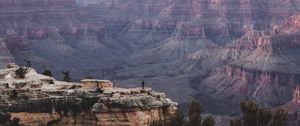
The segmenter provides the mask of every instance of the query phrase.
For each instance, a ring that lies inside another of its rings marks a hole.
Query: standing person
[[[143,91],[145,88],[145,84],[144,80],[142,80],[141,84],[142,86]]]

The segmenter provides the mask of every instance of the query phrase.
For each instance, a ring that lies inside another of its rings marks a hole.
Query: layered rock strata
[[[58,81],[53,78],[38,74],[34,69],[28,67],[24,78],[19,78],[16,74],[16,70],[21,67],[14,65],[9,65],[9,68],[0,70],[1,76],[0,84],[1,96],[1,100],[0,104],[2,112],[9,114],[11,119],[15,118],[19,118],[22,124],[35,126],[44,125],[87,125],[110,126],[128,125],[129,126],[147,126],[153,121],[161,120],[168,124],[172,118],[177,108],[177,104],[170,99],[163,93],[156,92],[149,88],[142,89],[138,88],[127,89],[115,87],[114,88],[112,82],[105,80],[98,80],[90,79],[82,80],[81,83],[71,83]],[[8,117],[4,114],[0,114],[0,120],[4,120]]]
[[[230,60],[227,65],[217,70],[200,84],[198,89],[205,92],[214,99],[224,99],[238,101],[246,99],[252,99],[263,105],[275,106],[284,104],[292,100],[293,91],[300,82],[300,57],[296,54],[300,52],[300,35],[296,26],[296,22],[300,20],[296,14],[284,25],[280,26],[276,29],[268,31],[252,31],[247,33],[244,37],[227,46],[227,53]],[[287,26],[292,29],[287,32]],[[236,107],[238,106],[239,102],[237,102]]]
[[[24,59],[32,61],[32,65],[40,72],[50,68],[55,77],[59,79],[62,69],[69,70],[73,79],[78,80],[87,76],[109,78],[126,86],[131,86],[142,78],[149,82],[155,88],[165,91],[180,103],[188,102],[197,93],[206,92],[196,90],[188,85],[193,83],[194,78],[204,80],[215,67],[224,65],[232,60],[243,58],[252,54],[255,49],[268,52],[271,56],[277,48],[270,48],[269,40],[274,35],[295,32],[299,24],[297,20],[298,16],[293,16],[289,22],[282,29],[279,25],[299,10],[300,1],[294,0],[188,0],[150,0],[146,1],[134,0],[29,0],[13,0],[9,1],[1,0],[0,9],[0,37],[4,42],[5,51],[0,53],[3,64],[13,61],[22,65]],[[212,81],[206,83],[214,86],[219,84],[223,80]],[[222,47],[226,44],[237,39],[240,43]],[[290,60],[298,60],[294,53]],[[240,92],[238,87],[228,89]],[[261,41],[261,48],[257,49],[259,41]],[[216,75],[221,79],[224,74]],[[261,54],[257,52],[252,58]],[[230,67],[240,66],[234,64]],[[251,68],[252,72],[257,68]],[[237,96],[231,94],[227,96]],[[177,87],[172,89],[168,87]]]

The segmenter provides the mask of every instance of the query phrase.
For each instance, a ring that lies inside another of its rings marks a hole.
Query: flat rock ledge
[[[93,125],[105,126],[112,125],[147,125],[152,121],[161,120],[169,122],[177,108],[177,103],[168,98],[165,93],[155,91],[150,88],[126,88],[114,87],[112,82],[108,80],[84,79],[77,83],[73,82],[64,82],[56,80],[54,78],[39,74],[32,68],[23,67],[27,70],[24,78],[19,78],[16,74],[16,72],[20,67],[14,64],[9,64],[6,69],[0,69],[0,120],[5,120],[16,117],[20,119],[23,124],[28,125],[33,125],[47,124],[54,121],[58,124],[64,124]],[[42,120],[44,120],[37,123],[37,120]]]

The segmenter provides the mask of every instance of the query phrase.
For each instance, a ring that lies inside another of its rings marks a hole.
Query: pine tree
[[[255,103],[251,101],[243,101],[240,106],[241,110],[243,114],[243,118],[244,124],[246,126],[256,126],[257,122],[257,121],[258,105]]]
[[[257,119],[258,122],[257,126],[268,126],[272,119],[272,114],[270,109],[265,108],[261,108],[258,110]]]
[[[25,78],[25,74],[28,73],[28,68],[23,67],[21,67],[19,68],[15,71],[15,73],[19,78]]]
[[[184,117],[185,117],[183,113],[182,113],[178,108],[175,113],[175,115],[172,119],[171,122],[171,126],[183,126],[184,124]]]
[[[276,112],[276,113],[273,118],[273,123],[272,121],[271,126],[288,126],[288,112],[281,108],[279,108]]]
[[[71,80],[70,73],[69,71],[64,72],[66,71],[64,71],[61,73],[65,75],[64,76],[63,81],[68,82],[72,81]]]
[[[259,108],[257,104],[251,101],[243,101],[240,106],[242,111],[243,115],[242,119],[238,118],[230,120],[230,126],[242,126],[243,123],[243,126],[288,126],[288,112],[281,108],[277,110],[274,116],[272,116],[272,113],[270,109],[266,108]]]
[[[205,118],[203,122],[202,126],[214,126],[215,125],[215,121],[212,116],[208,116],[210,117]]]
[[[197,101],[193,101],[190,103],[188,116],[189,118],[188,126],[201,126],[202,118],[201,119],[202,108],[200,104]]]
[[[42,74],[46,76],[53,77],[52,72],[49,70],[45,70]]]

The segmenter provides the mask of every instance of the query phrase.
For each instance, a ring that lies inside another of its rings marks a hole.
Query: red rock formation
[[[297,14],[293,16],[289,18],[289,19],[286,23],[280,30],[280,32],[285,33],[295,32],[299,31],[300,27],[300,15],[298,14]]]
[[[243,68],[242,66],[228,65],[227,66],[222,73],[219,74],[225,74],[230,77],[238,79],[246,83],[252,84],[265,85],[272,85],[276,86],[281,85],[295,85],[299,79],[300,78],[300,74],[292,73],[283,73],[272,71],[264,71],[257,69],[251,69]]]
[[[259,103],[272,105],[283,104],[291,100],[292,91],[300,81],[300,57],[294,53],[299,53],[300,45],[300,34],[297,32],[279,32],[286,28],[285,26],[281,29],[266,31],[250,31],[243,37],[232,44],[227,46],[229,55],[234,55],[234,51],[238,52],[237,55],[228,65],[218,72],[218,74],[210,77],[202,83],[207,86],[205,83],[211,84],[214,83],[221,83],[216,85],[216,93],[212,94],[217,96],[221,94],[226,96],[218,96],[223,98],[229,98],[233,97],[241,100],[247,97],[250,97],[258,101]],[[294,17],[291,22],[296,22]],[[298,93],[294,93],[295,96]],[[208,86],[213,88],[213,86]]]

